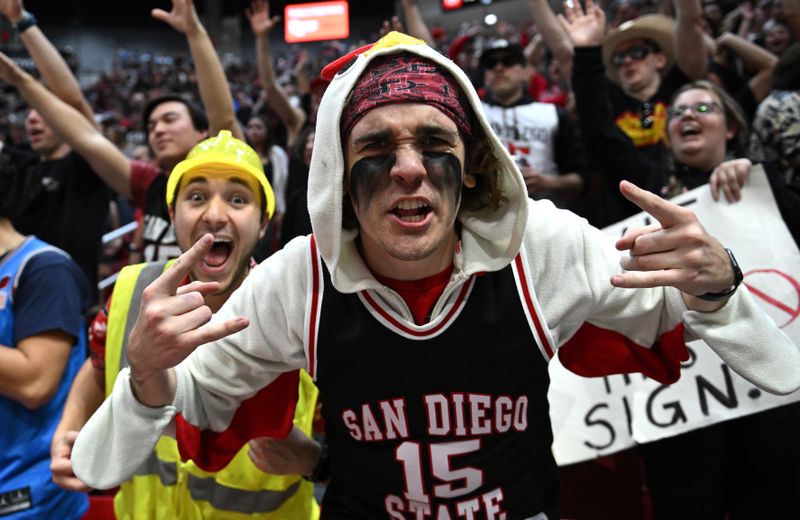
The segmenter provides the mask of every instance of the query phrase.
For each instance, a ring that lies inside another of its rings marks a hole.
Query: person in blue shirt
[[[88,509],[87,495],[63,490],[53,482],[50,467],[50,441],[61,414],[71,383],[86,356],[86,337],[83,313],[90,300],[89,286],[82,271],[66,253],[32,236],[24,236],[14,228],[9,217],[16,174],[12,160],[5,154],[0,154],[0,425],[0,517],[13,520],[54,518],[79,519]]]

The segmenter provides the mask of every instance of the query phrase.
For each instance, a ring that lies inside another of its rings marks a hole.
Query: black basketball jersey
[[[144,213],[142,229],[143,253],[145,261],[163,261],[178,257],[181,253],[171,220],[165,198],[166,188],[168,179],[168,175],[156,175],[146,190]]]
[[[547,397],[548,381],[547,360],[553,351],[519,257],[502,271],[471,277],[436,320],[421,327],[407,322],[382,305],[378,294],[372,291],[344,295],[333,288],[327,270],[318,259],[313,264],[309,358],[310,369],[319,387],[331,465],[331,480],[322,506],[323,518],[426,518],[523,519],[542,513],[557,519],[557,469],[551,452],[552,436]]]

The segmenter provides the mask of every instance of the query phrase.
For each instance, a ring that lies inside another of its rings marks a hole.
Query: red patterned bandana
[[[457,126],[463,135],[469,135],[471,128],[467,113],[467,101],[461,89],[450,73],[437,64],[412,54],[406,53],[377,58],[370,64],[356,84],[352,92],[348,106],[344,109],[341,119],[341,133],[343,140],[347,137],[355,124],[370,110],[382,105],[393,103],[416,102],[432,105],[449,117]]]

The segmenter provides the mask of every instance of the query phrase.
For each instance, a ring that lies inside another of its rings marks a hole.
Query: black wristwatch
[[[304,475],[303,479],[313,482],[323,482],[328,480],[330,472],[330,460],[328,456],[327,442],[322,442],[321,445],[322,451],[317,463],[311,475]]]
[[[727,248],[725,250],[729,257],[732,270],[734,274],[734,280],[732,286],[728,289],[722,292],[716,293],[707,293],[696,296],[699,298],[706,301],[718,301],[726,299],[735,292],[743,280],[743,274],[731,250]]]
[[[14,26],[18,34],[22,33],[26,30],[38,23],[38,21],[35,16],[31,13],[27,11],[23,11],[20,19]]]

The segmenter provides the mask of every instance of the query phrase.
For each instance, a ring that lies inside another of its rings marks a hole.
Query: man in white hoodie
[[[331,479],[322,506],[322,518],[558,518],[558,492],[547,400],[547,363],[557,351],[565,365],[586,376],[638,370],[662,381],[675,381],[685,352],[684,337],[701,337],[744,377],[771,392],[785,393],[800,387],[800,352],[755,304],[741,282],[733,256],[703,230],[693,213],[624,182],[621,191],[660,221],[661,226],[630,230],[615,244],[581,219],[546,202],[528,200],[523,179],[482,114],[480,101],[462,70],[421,41],[393,32],[373,45],[336,61],[323,71],[332,80],[321,104],[309,181],[309,206],[314,235],[296,239],[256,268],[211,322],[197,294],[174,292],[185,274],[212,244],[209,235],[202,238],[144,292],[140,320],[129,340],[130,371],[120,373],[112,394],[82,430],[73,452],[75,475],[94,487],[112,487],[143,462],[161,432],[170,427],[178,410],[195,425],[248,438],[231,420],[240,402],[288,369],[306,368],[318,384],[323,400]]]

